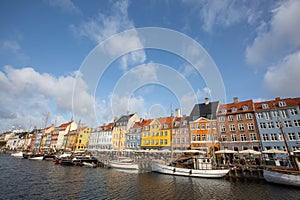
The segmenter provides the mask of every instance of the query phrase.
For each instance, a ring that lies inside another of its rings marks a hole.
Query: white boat
[[[18,158],[23,158],[23,152],[22,151],[15,153],[11,154],[11,156]]]
[[[175,162],[174,162],[169,165],[160,163],[161,162],[156,161],[152,161],[152,171],[154,172],[171,175],[186,176],[192,177],[207,178],[221,178],[225,176],[229,171],[231,169],[219,169],[213,168],[210,158],[187,158],[183,159],[180,159]]]
[[[132,159],[125,157],[119,157],[119,159],[117,160],[112,160],[108,162],[108,167],[111,168],[121,169],[130,170],[137,170],[139,169],[138,164],[133,161]]]
[[[35,160],[39,161],[43,160],[44,156],[42,155],[37,155],[27,158],[30,160]]]
[[[270,170],[264,169],[263,172],[264,177],[268,183],[269,182],[274,183],[300,187],[300,172],[298,171],[288,170],[268,169]]]

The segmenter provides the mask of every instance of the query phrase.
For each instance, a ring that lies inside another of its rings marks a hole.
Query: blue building
[[[290,152],[300,149],[300,112],[299,108],[300,102],[300,98],[287,98],[281,99],[276,97],[275,100],[254,103],[255,109],[255,113],[256,119],[261,141],[262,150],[276,149],[279,150],[288,151],[284,141],[284,136],[285,136]]]
[[[126,149],[137,150],[137,149],[141,149],[141,138],[143,126],[143,122],[145,121],[140,121],[142,122],[135,122],[135,124],[130,128],[128,133],[126,135]]]

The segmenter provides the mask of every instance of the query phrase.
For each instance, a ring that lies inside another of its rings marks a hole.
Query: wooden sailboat
[[[152,171],[154,172],[171,175],[184,176],[204,178],[220,178],[225,176],[229,171],[229,169],[218,169],[214,166],[210,157],[204,157],[200,155],[206,153],[201,151],[189,152],[184,152],[182,156],[176,160],[172,162],[173,149],[172,142],[173,116],[171,113],[171,134],[170,138],[171,152],[171,160],[170,164],[163,163],[159,161],[152,161]]]
[[[118,148],[118,152],[117,159],[115,160],[111,160],[108,162],[108,166],[109,168],[113,168],[125,170],[139,170],[139,168],[138,164],[134,162],[135,161],[130,158],[126,157],[122,157],[120,154],[120,144],[121,132],[121,128],[120,130],[119,137]]]
[[[270,168],[266,168],[263,170],[263,174],[266,181],[269,182],[273,183],[286,185],[300,187],[300,153],[296,152],[292,155],[290,151],[286,136],[283,130],[281,121],[278,116],[277,122],[278,121],[279,122],[279,126],[288,154],[288,156],[290,160],[292,165],[292,169],[286,169]],[[276,107],[274,104],[275,109],[276,111]]]

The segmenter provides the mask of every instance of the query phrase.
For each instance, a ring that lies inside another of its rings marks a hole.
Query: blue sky
[[[290,97],[299,96],[300,64],[300,1],[295,0],[275,1],[242,1],[238,0],[206,1],[191,0],[165,1],[146,0],[136,1],[101,1],[61,0],[27,1],[1,0],[0,5],[0,99],[0,132],[18,126],[27,129],[35,125],[43,128],[47,113],[50,112],[48,123],[60,124],[71,119],[72,112],[76,121],[80,119],[85,123],[94,126],[111,121],[114,116],[119,116],[127,112],[137,112],[142,117],[148,118],[169,115],[172,109],[181,108],[183,114],[188,115],[195,102],[203,102],[205,97],[216,100],[213,89],[208,86],[206,80],[192,64],[176,54],[159,49],[145,48],[145,40],[139,33],[138,28],[149,27],[162,28],[182,34],[200,44],[219,72],[225,91],[223,102],[231,103],[233,97],[238,97],[240,101],[251,99],[257,101],[271,99],[277,97]],[[98,78],[96,83],[90,84],[89,75],[84,73],[84,62],[88,61],[90,53],[117,33],[117,37],[106,50],[108,54],[118,56]],[[139,47],[139,51],[133,51],[124,55],[119,55],[122,49],[129,49],[133,46]],[[125,30],[135,30],[132,35],[120,35]],[[135,90],[130,91],[130,82],[135,82]],[[157,42],[165,43],[158,33]],[[193,50],[189,49],[185,53],[194,54]],[[170,81],[170,85],[164,85],[164,81]],[[174,46],[179,45],[179,41],[174,41]]]

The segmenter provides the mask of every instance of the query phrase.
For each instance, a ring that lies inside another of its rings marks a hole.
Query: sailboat
[[[288,153],[288,157],[290,158],[291,163],[293,167],[292,169],[287,169],[269,168],[265,168],[263,171],[263,175],[266,181],[268,182],[285,185],[292,186],[300,187],[300,151],[295,151],[292,156],[292,154],[290,151],[286,136],[283,130],[281,120],[278,119],[279,125],[280,130]],[[276,106],[274,104],[274,106],[276,110]]]
[[[112,160],[108,161],[108,168],[112,168],[126,170],[139,170],[139,168],[138,163],[134,162],[134,160],[128,157],[121,157],[120,154],[120,144],[121,132],[121,128],[120,131],[119,135],[118,150],[118,155],[116,160]]]
[[[210,157],[205,157],[201,155],[206,153],[203,151],[192,151],[194,152],[189,151],[183,152],[183,155],[176,160],[172,161],[173,150],[172,143],[173,116],[171,113],[171,135],[170,139],[171,151],[171,162],[168,164],[153,160],[151,164],[152,164],[152,171],[154,172],[171,175],[184,176],[192,177],[207,178],[220,178],[225,176],[229,171],[229,169],[220,169],[216,168],[213,164],[213,159]]]

